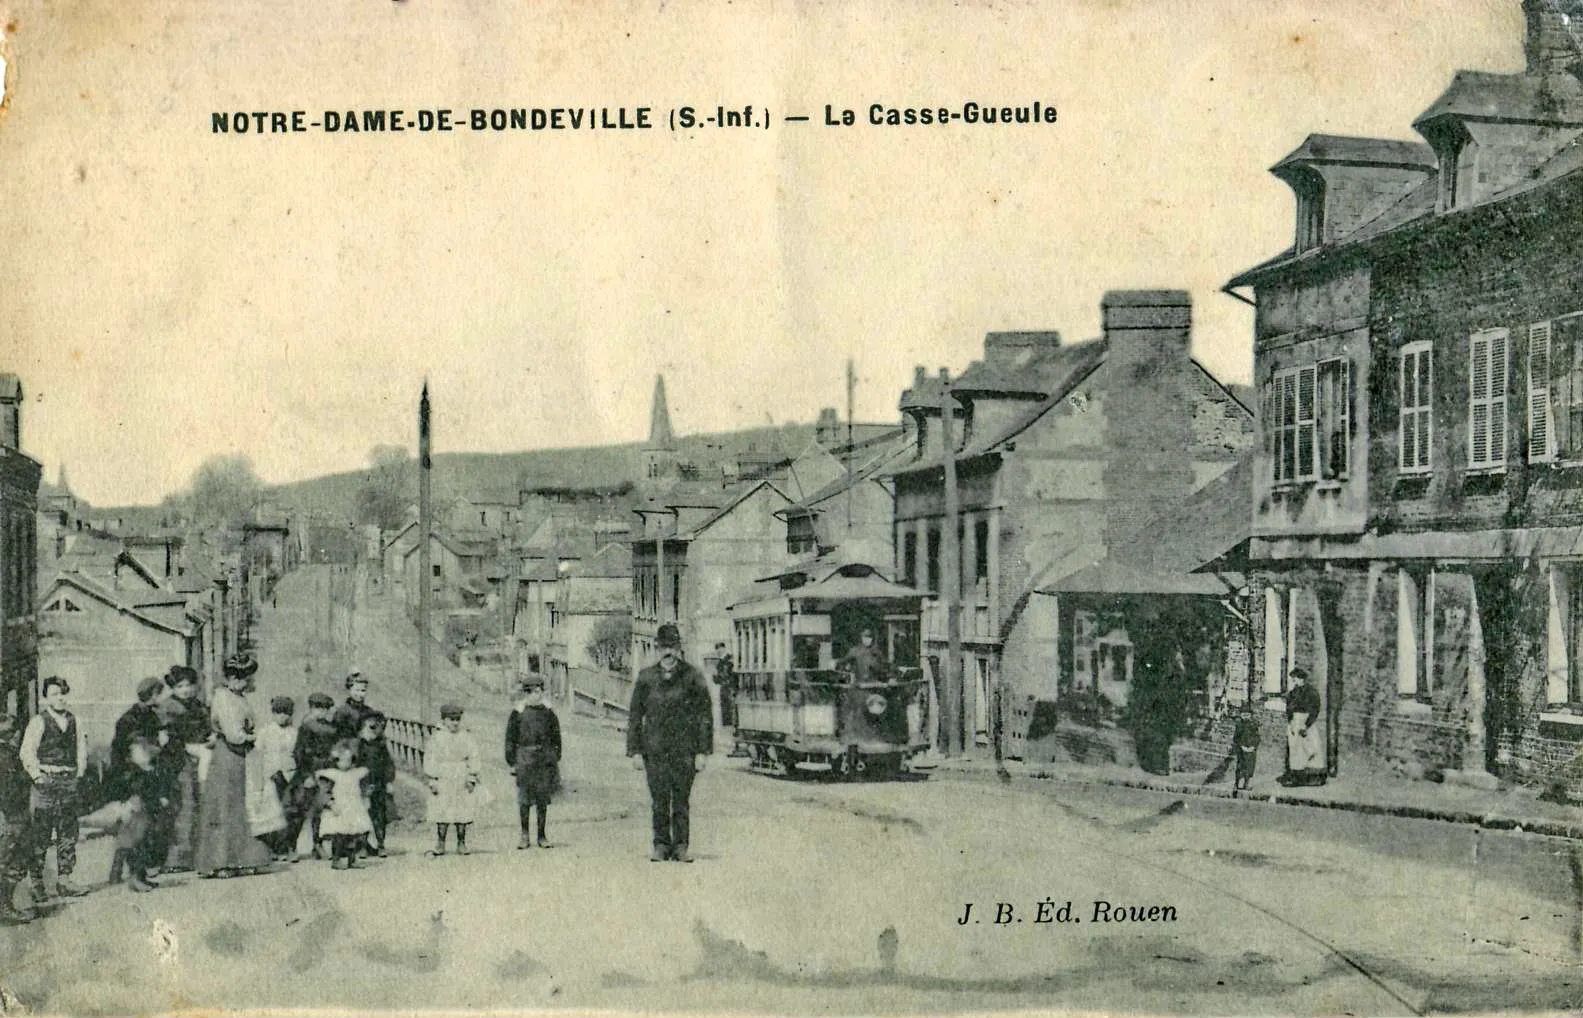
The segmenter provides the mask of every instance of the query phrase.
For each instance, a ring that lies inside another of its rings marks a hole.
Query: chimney
[[[1578,0],[1523,0],[1522,6],[1525,23],[1524,50],[1528,74],[1541,76],[1572,71],[1580,62],[1580,42],[1583,38],[1583,3]]]
[[[842,439],[842,428],[837,409],[830,407],[826,407],[821,409],[816,425],[815,441],[825,446],[838,445]]]
[[[1025,367],[1029,362],[1042,353],[1055,351],[1060,346],[1060,334],[1056,331],[1011,331],[987,333],[984,343],[984,361],[989,367],[1014,369]]]
[[[20,420],[23,392],[19,378],[12,374],[0,374],[0,447],[21,450]]]
[[[1165,357],[1186,356],[1190,347],[1191,324],[1191,296],[1186,290],[1126,290],[1107,292],[1102,301],[1102,322],[1111,360],[1147,361]]]

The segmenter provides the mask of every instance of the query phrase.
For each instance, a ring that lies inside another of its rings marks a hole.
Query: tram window
[[[974,581],[987,580],[989,573],[989,524],[987,520],[980,520],[975,523],[975,548]]]
[[[818,669],[820,661],[820,655],[821,637],[812,635],[799,635],[793,637],[792,656],[792,668],[797,669]]]
[[[932,593],[937,593],[940,588],[941,564],[941,534],[937,528],[931,528],[927,535],[927,568],[928,590]]]
[[[915,531],[909,530],[903,536],[903,584],[907,586],[917,586],[917,535]]]

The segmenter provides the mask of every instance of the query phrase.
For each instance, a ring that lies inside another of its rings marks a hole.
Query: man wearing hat
[[[161,677],[146,677],[139,682],[136,688],[137,701],[117,720],[110,748],[108,766],[109,772],[118,774],[126,768],[131,743],[138,738],[145,738],[162,747],[168,738],[164,719],[156,705],[167,687]]]
[[[656,634],[658,661],[639,672],[628,712],[627,753],[646,773],[652,807],[653,847],[650,860],[692,862],[689,852],[690,826],[690,794],[695,774],[704,767],[713,746],[713,708],[706,681],[697,669],[681,659],[681,634],[674,624],[663,624]]]
[[[562,750],[560,726],[554,711],[543,702],[544,679],[533,674],[517,684],[518,699],[505,727],[504,753],[506,762],[516,777],[520,828],[519,850],[530,847],[530,814],[537,807],[536,842],[541,849],[550,847],[546,836],[546,812],[558,780],[558,765]]]

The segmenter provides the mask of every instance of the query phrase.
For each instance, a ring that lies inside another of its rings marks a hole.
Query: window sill
[[[1464,472],[1464,476],[1469,477],[1483,477],[1504,475],[1507,471],[1507,466],[1503,464],[1501,465],[1478,467],[1469,467]]]
[[[1543,723],[1547,723],[1571,726],[1583,729],[1583,715],[1573,713],[1559,708],[1559,704],[1539,713],[1539,720]]]
[[[1396,713],[1411,716],[1430,716],[1433,712],[1433,704],[1418,699],[1414,696],[1404,696],[1396,701]]]

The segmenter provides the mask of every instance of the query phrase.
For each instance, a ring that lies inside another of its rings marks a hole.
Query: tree
[[[202,526],[238,528],[245,522],[263,497],[264,485],[257,475],[250,458],[243,454],[209,457],[194,472],[187,500],[192,518]]]
[[[603,616],[595,625],[586,649],[590,657],[607,670],[620,673],[625,671],[631,638],[631,617],[625,614]]]
[[[374,447],[370,454],[370,467],[357,494],[356,515],[359,522],[375,525],[386,532],[401,527],[408,502],[414,497],[415,471],[412,459],[406,448],[400,446],[383,445]]]

